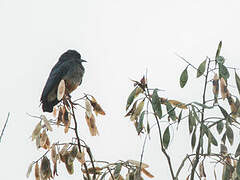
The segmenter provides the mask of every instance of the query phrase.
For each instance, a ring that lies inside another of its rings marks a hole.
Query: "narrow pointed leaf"
[[[192,150],[194,150],[194,149],[196,142],[196,128],[195,128],[192,134],[191,141]]]
[[[171,104],[168,102],[167,102],[166,106],[167,112],[170,118],[174,121],[176,121],[177,117],[176,118],[175,107],[173,108]]]
[[[197,102],[191,102],[203,108],[210,109],[214,108],[212,107],[214,106],[208,106],[204,104]]]
[[[221,134],[221,133],[223,129],[224,125],[222,121],[222,120],[218,122],[216,127],[219,134]]]
[[[240,79],[236,72],[235,73],[235,78],[237,86],[237,88],[240,95]]]
[[[188,122],[189,128],[189,133],[191,134],[193,130],[193,126],[197,125],[196,124],[196,121],[192,114],[192,112],[193,111],[189,110]]]
[[[218,45],[218,48],[216,54],[215,59],[216,61],[218,57],[219,57],[222,45],[222,41],[220,41]]]
[[[237,149],[235,153],[235,157],[238,157],[240,154],[240,144],[239,142]]]
[[[197,70],[197,78],[201,76],[202,74],[203,76],[204,71],[205,73],[206,65],[206,60],[204,60],[199,66]]]
[[[169,125],[165,130],[164,134],[163,135],[163,145],[166,150],[168,146],[170,141],[170,136]]]
[[[136,93],[136,87],[131,93],[128,98],[127,100],[126,111],[132,103],[135,97]]]
[[[143,122],[145,111],[143,111],[140,116],[137,128],[138,136],[140,134],[143,128]]]
[[[178,126],[180,122],[182,117],[182,111],[184,110],[181,110],[178,117]]]
[[[228,122],[231,122],[231,117],[230,116],[225,109],[220,106],[218,106],[220,109],[223,115]]]
[[[230,144],[232,145],[234,140],[234,136],[232,128],[228,125],[226,127],[226,134]]]
[[[188,74],[187,69],[186,67],[182,73],[181,72],[180,81],[180,87],[183,88],[186,84],[188,80]]]
[[[160,120],[162,117],[162,110],[161,105],[158,94],[157,93],[157,89],[155,89],[152,95],[152,106],[154,111],[159,118]]]
[[[209,134],[209,138],[212,144],[216,146],[218,146],[218,142],[217,141],[209,129],[208,130]]]

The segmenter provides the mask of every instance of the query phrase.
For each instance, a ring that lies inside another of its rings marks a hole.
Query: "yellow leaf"
[[[138,105],[135,111],[134,112],[135,117],[138,117],[140,114],[144,106],[144,100],[142,100]]]
[[[172,105],[182,109],[187,109],[187,106],[183,103],[176,100],[168,100],[168,102]]]
[[[40,117],[42,121],[43,120],[44,123],[46,127],[49,131],[52,131],[52,128],[50,124],[45,115],[41,115]]]
[[[63,80],[61,80],[58,86],[57,95],[57,100],[60,101],[63,97],[65,93],[65,81]]]
[[[153,178],[154,176],[144,168],[141,169],[141,170],[144,174],[150,178]]]
[[[35,167],[35,178],[36,180],[40,180],[40,175],[38,162],[36,162]]]
[[[42,130],[41,122],[39,122],[35,127],[35,128],[32,134],[32,142],[35,138],[36,140],[36,137],[40,134],[41,128]]]
[[[28,178],[32,170],[33,165],[34,163],[33,162],[29,165],[26,176]]]
[[[36,146],[38,150],[41,146],[40,145],[40,133],[36,138]]]
[[[92,112],[92,108],[90,103],[89,100],[86,99],[85,102],[86,114],[90,119]]]

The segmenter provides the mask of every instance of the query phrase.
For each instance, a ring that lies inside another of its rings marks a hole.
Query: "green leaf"
[[[169,125],[165,130],[164,134],[163,135],[163,145],[166,150],[168,146],[170,141],[170,136]]]
[[[208,130],[208,137],[210,141],[213,145],[218,146],[218,142],[217,141],[209,129]]]
[[[224,64],[225,60],[226,59],[222,56],[218,56],[217,60],[216,58],[218,64]]]
[[[152,96],[152,106],[154,111],[159,118],[160,120],[162,117],[162,110],[161,105],[158,94],[157,93],[157,89],[154,89]]]
[[[215,106],[208,106],[204,104],[197,102],[191,102],[203,108],[210,109],[211,109]]]
[[[191,134],[193,130],[193,126],[197,125],[196,124],[196,121],[192,114],[192,112],[190,109],[189,112],[188,120],[189,126],[189,133]]]
[[[202,74],[203,76],[204,71],[205,73],[206,65],[206,60],[204,60],[199,66],[197,70],[197,78],[201,76]]]
[[[140,134],[143,128],[143,122],[145,111],[143,111],[140,115],[140,116],[137,128],[138,136]]]
[[[235,78],[237,86],[237,88],[240,95],[240,79],[236,72],[235,73]]]
[[[208,131],[209,131],[207,126],[203,124],[202,123],[201,127],[203,131],[203,136],[205,133],[208,138],[209,134],[208,136]]]
[[[178,117],[178,126],[180,122],[182,117],[182,111],[184,110],[181,110]]]
[[[196,126],[195,128],[192,135],[191,139],[191,143],[192,149],[193,151],[196,143]]]
[[[222,141],[224,145],[226,141],[226,132],[225,132],[222,137],[221,141]]]
[[[234,140],[234,136],[232,128],[228,125],[226,125],[226,134],[230,144],[232,145]]]
[[[225,163],[223,171],[223,175],[222,180],[230,180],[231,174],[231,169],[232,169],[230,165],[226,164]]]
[[[195,119],[199,122],[200,122],[200,120],[195,110],[194,106],[192,106],[193,115]]]
[[[170,117],[173,121],[176,121],[177,118],[175,113],[175,109],[176,107],[173,108],[171,104],[170,104],[167,100],[166,105],[167,112]]]
[[[148,120],[147,123],[147,133],[150,134],[150,126]]]
[[[188,78],[187,66],[181,74],[180,79],[180,87],[182,88],[186,85]]]
[[[215,59],[216,61],[218,57],[219,57],[222,45],[222,41],[220,41],[218,45],[218,48],[216,54]]]
[[[238,157],[240,154],[240,142],[235,153],[235,157]]]
[[[103,173],[100,179],[101,180],[105,180],[105,176],[107,175],[108,171],[107,171]]]
[[[113,176],[114,174],[114,178],[116,178],[116,180],[119,176],[121,171],[122,165],[121,163],[117,163],[117,164],[115,168]]]
[[[217,126],[216,127],[219,134],[221,134],[221,133],[223,129],[224,125],[222,121],[223,120],[217,122]]]
[[[231,123],[231,118],[229,114],[228,114],[226,110],[219,105],[218,106],[220,109],[223,115],[227,121]]]
[[[136,94],[136,89],[138,88],[135,88],[131,93],[128,98],[127,100],[126,111],[132,103],[134,99]]]
[[[220,78],[223,77],[227,83],[227,79],[231,76],[230,75],[227,68],[222,64],[219,64],[219,74]]]
[[[240,157],[237,162],[237,165],[236,170],[238,178],[240,178]]]
[[[208,144],[207,153],[208,155],[211,154],[211,139],[209,135],[208,140]]]

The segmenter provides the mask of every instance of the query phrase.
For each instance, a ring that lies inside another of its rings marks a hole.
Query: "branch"
[[[6,120],[3,128],[1,134],[0,138],[0,142],[1,144],[1,140],[6,127],[10,114],[10,112],[9,112]]]

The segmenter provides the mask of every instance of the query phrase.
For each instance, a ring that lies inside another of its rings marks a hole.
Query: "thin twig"
[[[7,125],[10,114],[10,112],[9,112],[6,120],[3,128],[1,134],[0,138],[0,142],[1,144],[1,140],[3,136],[4,130],[5,132],[6,125]]]

